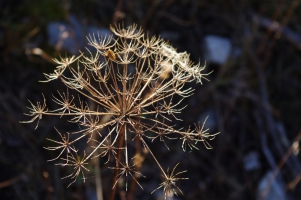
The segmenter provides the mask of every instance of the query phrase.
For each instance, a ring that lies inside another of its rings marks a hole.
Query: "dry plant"
[[[175,172],[176,165],[171,172],[165,171],[150,148],[149,143],[157,139],[162,142],[169,149],[165,141],[169,139],[176,139],[181,140],[183,150],[190,149],[198,149],[197,144],[201,141],[207,149],[211,148],[208,140],[213,140],[218,133],[210,134],[204,128],[204,124],[196,123],[194,128],[183,129],[176,129],[174,121],[180,120],[175,115],[181,113],[184,107],[179,107],[181,101],[193,94],[193,89],[183,87],[186,83],[194,81],[202,84],[202,79],[209,80],[205,77],[210,73],[203,73],[205,66],[193,63],[186,52],[179,53],[171,46],[159,37],[150,37],[144,35],[142,29],[134,25],[125,28],[122,24],[110,28],[114,35],[106,36],[92,35],[88,36],[88,43],[94,50],[87,49],[87,55],[74,56],[67,58],[53,59],[58,65],[52,74],[45,74],[46,80],[41,82],[48,82],[58,79],[64,83],[67,88],[66,93],[58,92],[57,96],[53,96],[53,100],[60,108],[50,111],[46,106],[46,100],[43,95],[43,103],[33,104],[30,100],[29,115],[32,119],[22,123],[30,123],[37,120],[36,129],[43,115],[61,116],[69,116],[68,122],[75,123],[80,126],[79,131],[63,134],[56,130],[60,137],[60,141],[48,139],[57,146],[45,148],[49,150],[55,150],[59,152],[57,157],[51,160],[61,160],[61,167],[73,167],[72,173],[64,177],[72,180],[69,186],[76,181],[79,175],[85,180],[85,174],[89,171],[87,165],[90,159],[108,156],[107,164],[111,159],[115,160],[115,167],[108,167],[114,170],[111,199],[115,196],[116,184],[120,178],[130,178],[142,188],[138,181],[138,177],[144,177],[137,169],[138,162],[135,155],[131,155],[130,149],[140,145],[150,153],[162,174],[163,181],[156,190],[162,187],[166,198],[170,193],[182,192],[175,183],[179,180],[184,179],[177,176],[187,171]],[[95,145],[89,153],[83,152],[81,157],[75,144],[81,140],[86,140],[88,145],[93,141]],[[78,99],[69,94],[69,90],[77,91]],[[97,105],[95,109],[91,109],[88,101]],[[99,119],[108,116],[108,121],[104,123]],[[175,95],[180,100],[175,102]]]

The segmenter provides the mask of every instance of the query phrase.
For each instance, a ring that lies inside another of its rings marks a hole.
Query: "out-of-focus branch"
[[[282,37],[293,45],[299,50],[301,50],[301,35],[296,32],[285,26],[287,23],[289,18],[291,17],[292,13],[298,4],[298,0],[297,2],[296,0],[292,2],[291,7],[284,18],[283,19],[281,23],[277,21],[261,16],[255,13],[252,13],[251,16],[253,23],[261,27],[265,28],[273,33],[275,33],[275,39],[280,39],[278,38]]]

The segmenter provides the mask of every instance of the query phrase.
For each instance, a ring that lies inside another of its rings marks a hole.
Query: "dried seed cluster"
[[[201,141],[207,149],[211,148],[208,140],[213,140],[218,133],[210,134],[204,128],[204,123],[196,125],[193,129],[189,127],[187,130],[175,128],[174,120],[180,120],[175,116],[185,108],[179,106],[183,100],[193,94],[193,88],[184,88],[185,83],[195,81],[202,84],[203,79],[208,80],[203,72],[205,66],[191,62],[186,52],[179,53],[171,46],[159,37],[149,37],[144,35],[142,29],[134,25],[125,28],[122,24],[111,28],[113,35],[108,36],[90,35],[87,42],[95,50],[87,50],[87,55],[73,56],[69,58],[53,59],[58,65],[52,74],[45,74],[46,82],[58,79],[66,85],[67,91],[53,96],[53,100],[60,108],[53,110],[49,110],[46,105],[45,96],[43,104],[39,102],[35,105],[29,101],[31,105],[29,115],[32,119],[23,123],[29,123],[41,119],[43,115],[61,116],[70,116],[69,122],[80,125],[79,131],[62,134],[56,129],[62,141],[48,139],[58,146],[46,147],[47,150],[59,150],[58,156],[51,160],[60,160],[59,165],[66,167],[70,166],[75,170],[65,178],[71,178],[73,184],[80,174],[85,178],[85,174],[88,170],[86,166],[90,159],[107,156],[106,164],[111,159],[115,160],[115,166],[110,168],[118,171],[115,178],[114,188],[119,179],[124,176],[129,176],[141,187],[135,175],[144,176],[134,168],[137,164],[134,155],[130,155],[129,149],[139,143],[148,151],[157,164],[164,180],[158,188],[163,188],[165,196],[171,192],[181,191],[176,185],[177,180],[184,179],[175,177],[183,172],[174,172],[177,165],[173,168],[172,172],[164,171],[148,144],[158,138],[168,148],[164,140],[171,139],[182,140],[182,148],[198,149],[197,144]],[[81,140],[86,140],[88,145],[93,140],[96,144],[90,153],[83,152],[81,157],[75,144]],[[69,94],[69,90],[77,91],[78,99]],[[71,140],[69,135],[76,135],[75,139]],[[182,100],[175,101],[175,95]],[[93,109],[90,102],[94,103]]]

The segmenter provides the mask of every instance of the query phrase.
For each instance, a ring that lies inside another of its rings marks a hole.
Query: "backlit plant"
[[[193,63],[186,52],[179,53],[171,46],[159,37],[149,37],[143,34],[143,30],[135,25],[126,28],[121,25],[110,27],[113,34],[109,36],[89,35],[88,44],[93,48],[78,56],[74,56],[67,58],[53,59],[58,64],[53,73],[45,74],[46,82],[58,79],[67,87],[66,92],[60,92],[53,96],[53,100],[59,107],[53,110],[47,109],[45,96],[42,104],[39,101],[36,105],[29,101],[31,106],[27,115],[33,117],[28,121],[23,122],[28,123],[37,121],[36,129],[43,115],[59,116],[69,116],[67,121],[75,124],[80,127],[78,131],[67,133],[62,133],[56,129],[60,137],[60,141],[49,139],[54,145],[45,149],[58,151],[58,156],[51,160],[59,160],[61,166],[73,168],[73,172],[65,177],[71,179],[71,184],[75,182],[80,174],[85,180],[85,175],[88,171],[87,165],[91,159],[106,157],[105,163],[110,163],[111,159],[115,160],[115,164],[109,168],[114,170],[111,199],[114,199],[116,184],[119,179],[125,176],[132,179],[141,187],[138,181],[138,177],[144,177],[136,168],[137,160],[130,149],[140,145],[149,153],[156,163],[163,177],[163,181],[156,190],[163,187],[165,196],[171,193],[182,192],[175,183],[179,180],[184,179],[177,176],[187,171],[176,172],[177,164],[171,171],[163,169],[150,147],[148,143],[158,140],[169,149],[165,140],[172,139],[181,140],[183,151],[197,149],[198,143],[203,143],[209,150],[211,147],[207,140],[213,140],[218,133],[210,134],[204,128],[204,123],[199,123],[186,129],[177,129],[175,121],[180,120],[177,116],[185,107],[180,107],[181,101],[193,94],[193,89],[184,87],[186,83],[194,81],[202,84],[203,79],[208,80],[203,72],[205,66]],[[76,148],[76,143],[84,139],[89,146],[92,140],[94,144],[90,153],[82,152]],[[72,90],[78,94],[75,96],[68,94]],[[93,102],[94,107],[88,102]],[[102,120],[105,116],[107,120]]]

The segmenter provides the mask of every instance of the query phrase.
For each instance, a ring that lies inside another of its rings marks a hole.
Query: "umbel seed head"
[[[37,120],[37,127],[43,115],[56,116],[64,120],[67,116],[66,123],[74,123],[78,130],[64,133],[56,127],[60,140],[49,139],[54,145],[45,149],[58,152],[57,156],[49,161],[58,161],[60,166],[73,168],[73,172],[62,178],[71,178],[70,186],[80,175],[84,181],[89,170],[88,166],[91,159],[106,157],[103,162],[108,165],[116,163],[114,167],[107,167],[115,171],[112,184],[114,190],[118,181],[124,177],[132,179],[142,188],[137,177],[144,177],[139,170],[144,159],[137,159],[137,155],[143,155],[144,150],[152,157],[161,173],[164,180],[157,189],[162,188],[165,195],[172,193],[183,193],[176,184],[177,180],[188,179],[179,177],[186,171],[176,172],[177,163],[171,172],[164,170],[150,147],[150,143],[155,142],[161,143],[169,150],[167,140],[181,140],[183,151],[197,149],[200,142],[208,149],[212,148],[209,142],[219,133],[211,134],[204,127],[204,123],[196,123],[194,127],[176,129],[176,121],[181,120],[178,116],[186,106],[181,106],[183,99],[193,95],[193,89],[185,87],[186,83],[192,82],[201,83],[211,73],[204,73],[205,67],[191,61],[187,52],[179,53],[169,44],[159,37],[149,37],[144,35],[143,30],[135,25],[126,27],[122,25],[110,26],[113,35],[102,36],[95,34],[87,36],[89,46],[93,49],[79,55],[53,60],[57,65],[53,73],[44,73],[46,80],[40,82],[61,81],[66,87],[65,91],[58,91],[57,95],[53,95],[52,101],[57,104],[57,108],[53,110],[48,109],[44,95],[42,105],[39,101],[36,105],[30,101],[29,114],[25,114],[32,118],[22,123],[30,123]],[[91,147],[89,153],[82,152],[77,148],[82,142]],[[136,154],[132,155],[133,149],[137,150]]]

